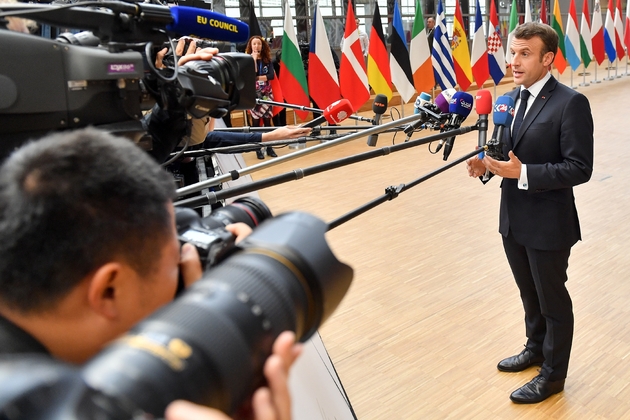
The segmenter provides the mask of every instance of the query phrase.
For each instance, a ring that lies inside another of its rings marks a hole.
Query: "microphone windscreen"
[[[444,95],[445,91],[444,91],[437,95],[437,96],[435,100],[435,105],[440,109],[441,113],[448,113],[449,111],[449,107],[450,97],[448,98]]]
[[[382,94],[377,94],[375,97],[373,104],[373,112],[376,114],[382,114],[386,111],[388,102],[388,99],[386,95]]]
[[[349,117],[353,112],[353,108],[351,102],[347,99],[343,99],[339,100],[330,105],[324,110],[323,115],[329,124],[337,124],[342,121]]]
[[[475,108],[478,115],[487,115],[491,113],[492,109],[492,96],[491,92],[485,89],[480,89],[477,93],[475,97]]]
[[[494,106],[493,113],[493,120],[495,125],[500,125],[505,127],[510,126],[514,117],[514,108],[515,104],[514,100],[510,97],[506,95],[501,95],[497,100]]]
[[[168,30],[184,35],[188,35],[222,41],[228,41],[236,43],[247,42],[249,38],[249,26],[245,23],[237,19],[231,18],[219,13],[208,10],[193,7],[181,6],[174,6],[169,8],[173,21],[167,27]]]
[[[457,114],[465,119],[470,113],[472,109],[473,105],[473,98],[471,94],[465,92],[457,91],[453,96],[450,102],[449,107],[449,112],[453,114]]]

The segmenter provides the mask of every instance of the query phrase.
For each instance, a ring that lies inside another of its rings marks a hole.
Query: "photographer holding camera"
[[[195,247],[189,244],[180,247],[175,226],[172,201],[175,192],[172,178],[145,153],[129,141],[92,128],[62,132],[23,146],[9,157],[0,169],[0,354],[41,354],[74,364],[82,364],[102,350],[104,346],[160,307],[172,301],[175,295],[180,271],[185,284],[190,285],[202,276],[202,268]],[[252,404],[257,418],[290,418],[290,403],[286,383],[287,371],[301,350],[291,332],[277,338],[273,354],[264,366],[270,389],[258,390]],[[167,419],[178,419],[192,407],[179,401],[167,410]],[[246,224],[225,227],[240,239],[250,231]],[[195,408],[206,414],[218,412],[200,407]]]

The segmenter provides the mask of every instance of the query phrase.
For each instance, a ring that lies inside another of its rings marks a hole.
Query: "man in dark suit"
[[[503,151],[506,161],[499,161],[487,156],[480,160],[475,157],[467,162],[469,176],[477,177],[487,172],[501,177],[500,230],[506,255],[520,292],[524,308],[527,342],[522,352],[499,362],[498,369],[505,372],[518,372],[535,365],[542,365],[538,376],[511,394],[510,399],[516,403],[537,403],[563,390],[568,368],[574,325],[571,299],[566,288],[568,260],[571,248],[581,237],[577,212],[572,187],[588,181],[592,173],[593,159],[593,121],[587,98],[560,83],[548,72],[558,47],[558,37],[550,26],[536,23],[528,23],[518,27],[511,45],[512,67],[515,83],[521,86],[508,94],[515,100],[516,113],[511,130],[505,130]]]

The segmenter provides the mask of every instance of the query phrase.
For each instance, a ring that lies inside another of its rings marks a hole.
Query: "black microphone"
[[[403,131],[407,136],[405,142],[407,142],[415,131],[423,127],[428,122],[432,120],[434,123],[441,124],[445,121],[446,116],[437,105],[430,102],[431,96],[423,91],[417,98],[414,104],[414,114],[421,114],[421,118],[417,121],[406,126]]]
[[[375,98],[373,104],[373,110],[375,114],[374,119],[374,125],[380,125],[382,114],[384,114],[387,108],[387,104],[388,100],[386,95],[382,94],[378,94]],[[375,147],[377,143],[378,134],[372,134],[368,136],[367,145],[371,147]]]
[[[449,112],[452,114],[447,125],[446,129],[456,129],[460,127],[463,122],[471,112],[473,104],[473,98],[471,94],[459,91],[454,94],[449,105]],[[455,136],[454,136],[447,139],[445,143],[443,155],[443,160],[447,160],[452,150],[454,142]]]

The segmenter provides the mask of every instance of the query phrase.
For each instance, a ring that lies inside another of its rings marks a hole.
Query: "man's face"
[[[169,211],[171,215],[171,224],[168,236],[163,242],[159,259],[155,262],[152,270],[143,276],[137,273],[132,278],[130,291],[124,304],[128,309],[126,316],[127,329],[154,312],[163,305],[173,301],[177,289],[180,257],[180,245],[177,237],[173,205],[169,203]],[[127,331],[125,329],[119,333]]]
[[[428,29],[433,29],[435,25],[435,20],[433,18],[429,18],[427,21],[427,25]]]
[[[555,55],[550,51],[541,56],[544,46],[542,40],[538,37],[534,37],[530,39],[513,39],[511,44],[512,68],[514,83],[529,88],[531,85],[540,80],[546,75]]]

